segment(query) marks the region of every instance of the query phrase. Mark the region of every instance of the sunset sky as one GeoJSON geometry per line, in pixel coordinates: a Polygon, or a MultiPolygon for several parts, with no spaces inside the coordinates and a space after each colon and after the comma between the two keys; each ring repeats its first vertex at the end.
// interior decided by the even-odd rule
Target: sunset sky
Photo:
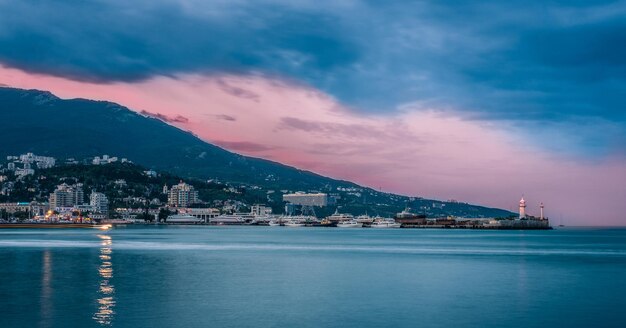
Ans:
{"type": "Polygon", "coordinates": [[[539,202],[546,203],[546,214],[559,223],[561,216],[567,224],[626,225],[626,1],[610,1],[426,1],[222,1],[16,1],[0,0],[0,85],[48,90],[63,98],[79,97],[117,102],[143,114],[158,117],[205,140],[238,153],[269,159],[390,192],[440,199],[452,199],[515,210],[522,193],[527,200],[527,211],[538,216],[539,202]]]}

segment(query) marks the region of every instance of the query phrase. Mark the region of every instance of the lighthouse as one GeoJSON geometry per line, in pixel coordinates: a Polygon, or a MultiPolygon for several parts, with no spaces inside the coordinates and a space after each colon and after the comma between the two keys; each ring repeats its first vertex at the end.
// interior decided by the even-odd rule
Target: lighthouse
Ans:
{"type": "Polygon", "coordinates": [[[543,201],[540,205],[540,219],[543,220],[544,218],[544,206],[543,201]]]}
{"type": "Polygon", "coordinates": [[[525,219],[526,217],[525,209],[526,207],[526,203],[523,197],[522,197],[519,203],[519,219],[525,219]]]}

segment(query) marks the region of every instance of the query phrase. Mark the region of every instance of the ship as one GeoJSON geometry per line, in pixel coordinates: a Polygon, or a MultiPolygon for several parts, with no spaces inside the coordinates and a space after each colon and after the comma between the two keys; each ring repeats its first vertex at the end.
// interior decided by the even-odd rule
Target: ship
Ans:
{"type": "Polygon", "coordinates": [[[363,223],[361,223],[355,220],[349,220],[347,221],[342,221],[338,223],[337,222],[337,227],[340,228],[359,228],[363,227],[363,223]]]}
{"type": "Polygon", "coordinates": [[[408,225],[422,225],[426,224],[426,217],[425,215],[421,215],[415,214],[410,212],[408,208],[407,208],[401,212],[396,214],[394,218],[395,222],[402,224],[403,226],[408,225]]]}
{"type": "Polygon", "coordinates": [[[166,222],[166,223],[175,224],[198,224],[203,222],[203,219],[195,217],[195,216],[184,214],[179,214],[175,215],[171,215],[167,217],[166,222]]]}
{"type": "Polygon", "coordinates": [[[326,219],[332,222],[336,222],[349,221],[354,219],[354,216],[350,214],[339,213],[337,209],[333,215],[327,217],[326,219]]]}
{"type": "Polygon", "coordinates": [[[396,222],[392,219],[384,218],[376,218],[373,223],[369,226],[372,228],[399,228],[401,227],[401,223],[396,222]]]}

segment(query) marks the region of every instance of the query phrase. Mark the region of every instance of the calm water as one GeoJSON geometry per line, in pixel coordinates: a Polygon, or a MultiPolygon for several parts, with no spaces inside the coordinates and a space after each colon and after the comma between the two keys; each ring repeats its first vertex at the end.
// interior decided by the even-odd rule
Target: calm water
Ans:
{"type": "Polygon", "coordinates": [[[626,327],[626,229],[565,229],[550,231],[525,231],[396,230],[262,227],[128,227],[102,232],[95,230],[0,230],[0,327],[411,327],[626,327]]]}

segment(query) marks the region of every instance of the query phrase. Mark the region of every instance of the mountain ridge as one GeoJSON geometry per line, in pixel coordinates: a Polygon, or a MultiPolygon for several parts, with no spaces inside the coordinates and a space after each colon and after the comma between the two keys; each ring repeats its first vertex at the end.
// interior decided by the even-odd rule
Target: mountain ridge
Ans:
{"type": "MultiPolygon", "coordinates": [[[[303,191],[313,190],[331,192],[338,187],[351,188],[361,188],[377,194],[409,200],[408,196],[385,193],[344,180],[336,179],[268,160],[237,154],[202,140],[188,131],[184,131],[148,114],[137,113],[124,106],[108,101],[98,101],[80,98],[62,99],[48,91],[5,87],[0,87],[0,140],[8,140],[0,150],[0,157],[30,152],[61,158],[87,158],[105,154],[127,158],[141,165],[181,176],[263,186],[268,189],[303,191]]],[[[510,211],[466,204],[476,208],[469,212],[506,214],[510,211]]]]}

